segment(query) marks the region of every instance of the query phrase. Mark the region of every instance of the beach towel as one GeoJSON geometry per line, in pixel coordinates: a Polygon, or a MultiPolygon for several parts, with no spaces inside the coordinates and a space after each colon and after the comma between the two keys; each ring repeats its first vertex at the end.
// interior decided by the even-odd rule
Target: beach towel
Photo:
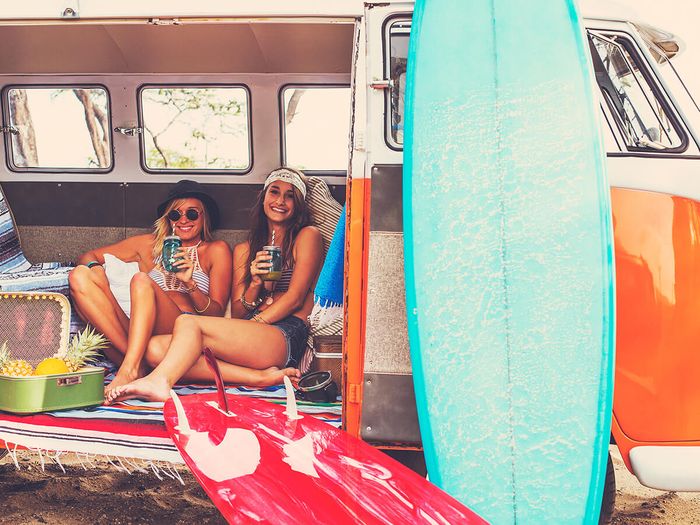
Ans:
{"type": "Polygon", "coordinates": [[[104,253],[105,262],[104,267],[111,291],[120,306],[128,318],[130,318],[130,282],[134,275],[139,272],[139,267],[138,262],[125,262],[110,254],[104,253]]]}
{"type": "Polygon", "coordinates": [[[339,218],[321,271],[314,292],[314,307],[309,318],[312,328],[318,330],[328,326],[343,316],[343,290],[346,213],[344,206],[339,218]]]}

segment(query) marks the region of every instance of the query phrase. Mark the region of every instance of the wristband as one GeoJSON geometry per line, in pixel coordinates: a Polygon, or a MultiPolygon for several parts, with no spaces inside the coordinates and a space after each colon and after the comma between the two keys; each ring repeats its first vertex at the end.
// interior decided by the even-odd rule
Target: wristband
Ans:
{"type": "Polygon", "coordinates": [[[206,306],[202,309],[201,310],[196,307],[196,305],[193,305],[195,310],[198,314],[201,314],[206,311],[209,307],[211,303],[211,299],[212,298],[208,297],[208,301],[206,306]]]}
{"type": "Polygon", "coordinates": [[[88,268],[92,268],[92,267],[97,265],[101,265],[102,264],[95,260],[93,260],[86,263],[86,265],[88,268]]]}

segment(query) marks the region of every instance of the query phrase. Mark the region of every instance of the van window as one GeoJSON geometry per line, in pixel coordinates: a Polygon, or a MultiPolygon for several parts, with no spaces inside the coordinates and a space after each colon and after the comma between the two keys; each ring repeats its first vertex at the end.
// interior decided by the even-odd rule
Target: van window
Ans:
{"type": "Polygon", "coordinates": [[[13,86],[6,89],[4,98],[6,123],[12,130],[6,143],[9,151],[9,168],[15,171],[51,171],[57,169],[68,171],[108,171],[112,165],[109,101],[107,91],[101,87],[76,86],[46,87],[13,86]]]}
{"type": "Polygon", "coordinates": [[[617,34],[591,34],[591,49],[596,79],[621,135],[627,149],[631,151],[661,151],[670,152],[683,150],[687,141],[668,103],[664,98],[661,91],[654,86],[652,78],[637,55],[630,39],[617,34]]]}
{"type": "Polygon", "coordinates": [[[391,79],[391,86],[386,97],[386,125],[385,136],[388,145],[394,149],[402,149],[404,140],[404,99],[406,84],[406,76],[408,48],[411,25],[410,19],[396,19],[387,24],[387,33],[385,39],[385,48],[387,52],[385,59],[385,78],[391,79]]]}
{"type": "Polygon", "coordinates": [[[317,171],[326,172],[347,170],[349,159],[349,139],[351,103],[350,98],[350,88],[343,86],[310,86],[286,86],[282,91],[282,112],[283,148],[282,157],[285,164],[307,171],[317,171]]]}
{"type": "Polygon", "coordinates": [[[251,167],[251,160],[248,92],[244,87],[180,86],[149,86],[140,89],[140,113],[142,132],[142,157],[146,171],[169,172],[181,172],[191,170],[201,170],[245,172],[251,167]]]}

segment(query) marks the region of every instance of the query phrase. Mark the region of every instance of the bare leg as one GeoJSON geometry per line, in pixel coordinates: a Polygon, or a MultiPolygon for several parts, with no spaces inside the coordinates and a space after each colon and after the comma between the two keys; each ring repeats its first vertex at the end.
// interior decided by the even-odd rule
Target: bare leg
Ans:
{"type": "MultiPolygon", "coordinates": [[[[298,370],[293,368],[283,369],[294,373],[276,374],[283,371],[277,366],[272,366],[262,370],[255,368],[241,366],[217,359],[219,369],[225,384],[238,384],[250,386],[267,386],[281,383],[283,379],[282,375],[288,375],[294,381],[300,377],[298,370]],[[274,380],[277,376],[280,380],[274,380]]],[[[172,339],[172,335],[153,336],[148,346],[145,358],[150,367],[156,368],[164,359],[172,339]]],[[[214,383],[213,373],[203,356],[200,356],[195,363],[184,375],[181,379],[194,383],[214,383]]]]}
{"type": "Polygon", "coordinates": [[[85,266],[78,266],[69,273],[69,280],[71,295],[78,311],[84,320],[94,326],[107,337],[113,346],[122,353],[126,352],[127,344],[127,332],[129,324],[129,320],[119,306],[111,291],[103,269],[99,268],[90,269],[85,266]]]}
{"type": "Polygon", "coordinates": [[[154,332],[171,331],[177,318],[181,313],[177,305],[155,283],[147,274],[140,272],[135,274],[130,283],[131,305],[131,318],[129,326],[127,347],[125,352],[123,361],[114,379],[105,389],[106,393],[110,390],[126,384],[144,375],[147,370],[142,360],[149,340],[154,332]]]}
{"type": "MultiPolygon", "coordinates": [[[[281,332],[275,327],[250,321],[209,317],[199,317],[183,315],[177,319],[168,350],[161,362],[148,376],[112,391],[107,399],[108,403],[134,397],[164,401],[173,385],[186,374],[188,379],[211,380],[212,376],[201,359],[201,349],[206,345],[222,363],[222,371],[226,382],[243,383],[261,386],[281,383],[285,375],[295,378],[299,377],[299,370],[291,368],[280,370],[286,358],[286,342],[281,332]]],[[[153,345],[161,345],[167,340],[157,337],[153,345]]]]}

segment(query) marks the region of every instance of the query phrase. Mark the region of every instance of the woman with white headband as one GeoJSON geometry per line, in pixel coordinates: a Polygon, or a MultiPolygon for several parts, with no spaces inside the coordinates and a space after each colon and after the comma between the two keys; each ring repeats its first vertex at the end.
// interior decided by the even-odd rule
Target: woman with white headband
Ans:
{"type": "Polygon", "coordinates": [[[188,381],[211,381],[211,373],[201,354],[203,347],[209,347],[217,358],[224,382],[260,386],[279,384],[285,375],[296,381],[300,376],[297,366],[304,349],[308,334],[307,318],[313,307],[313,289],[323,263],[323,248],[321,233],[310,224],[305,201],[306,188],[303,173],[284,167],[272,171],[266,180],[251,213],[251,228],[247,240],[237,245],[233,252],[234,263],[232,293],[231,318],[182,315],[176,320],[173,335],[152,337],[145,358],[154,369],[148,376],[110,391],[107,403],[135,397],[162,402],[168,398],[171,387],[183,377],[188,381]],[[277,281],[263,280],[272,264],[269,251],[261,249],[271,245],[278,246],[282,254],[281,278],[277,281]]]}

